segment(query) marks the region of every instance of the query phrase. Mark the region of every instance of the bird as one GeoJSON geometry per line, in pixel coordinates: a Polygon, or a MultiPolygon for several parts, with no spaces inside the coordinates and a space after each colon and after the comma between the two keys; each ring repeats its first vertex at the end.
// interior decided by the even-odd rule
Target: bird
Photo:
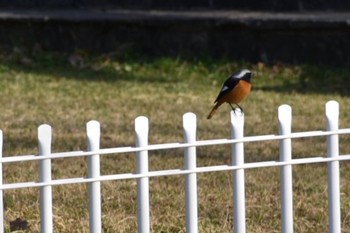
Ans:
{"type": "Polygon", "coordinates": [[[238,104],[246,98],[249,93],[251,89],[251,82],[252,72],[247,69],[243,69],[238,72],[231,75],[224,83],[217,97],[214,102],[214,106],[208,115],[206,119],[211,119],[219,107],[224,103],[228,103],[231,107],[231,108],[235,113],[235,110],[231,104],[235,104],[241,111],[243,114],[243,108],[238,104]]]}

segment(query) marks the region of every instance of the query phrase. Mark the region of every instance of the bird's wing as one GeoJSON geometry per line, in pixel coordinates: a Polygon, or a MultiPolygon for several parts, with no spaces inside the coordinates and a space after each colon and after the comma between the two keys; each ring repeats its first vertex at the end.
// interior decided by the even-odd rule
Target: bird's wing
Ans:
{"type": "Polygon", "coordinates": [[[230,76],[224,83],[217,97],[214,102],[215,103],[222,97],[227,93],[231,91],[238,83],[241,80],[234,77],[235,76],[230,76]]]}

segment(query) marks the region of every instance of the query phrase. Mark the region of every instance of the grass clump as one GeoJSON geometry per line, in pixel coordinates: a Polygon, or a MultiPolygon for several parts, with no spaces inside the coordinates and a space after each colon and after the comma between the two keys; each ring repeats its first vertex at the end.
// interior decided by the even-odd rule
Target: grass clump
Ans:
{"type": "MultiPolygon", "coordinates": [[[[229,107],[224,104],[210,122],[205,118],[223,82],[232,72],[244,67],[253,70],[255,74],[252,93],[242,105],[245,110],[245,135],[277,134],[277,107],[282,104],[290,104],[293,108],[293,131],[318,130],[325,128],[324,105],[330,98],[339,101],[341,110],[340,127],[349,127],[350,118],[348,106],[349,98],[349,71],[343,69],[305,65],[297,66],[253,64],[239,62],[204,60],[191,61],[182,59],[165,58],[140,60],[134,59],[121,60],[106,56],[92,58],[77,54],[68,57],[46,54],[30,57],[19,53],[0,56],[1,124],[5,139],[4,156],[37,153],[37,127],[46,122],[53,127],[53,151],[85,150],[86,146],[85,125],[90,119],[98,120],[102,125],[101,148],[134,145],[133,120],[141,114],[150,118],[150,144],[182,141],[182,115],[188,111],[197,114],[198,140],[229,138],[229,107]]],[[[326,164],[293,166],[295,231],[300,232],[327,232],[327,217],[326,164]]],[[[277,167],[246,170],[247,228],[248,232],[280,232],[279,172],[277,167]]],[[[200,232],[232,232],[232,213],[231,176],[230,172],[198,174],[199,226],[200,232]]],[[[150,178],[151,204],[151,223],[153,232],[185,232],[184,197],[184,176],[150,178]]],[[[102,183],[102,207],[104,232],[136,232],[136,180],[106,182],[102,183]]],[[[66,185],[54,187],[54,226],[56,232],[88,232],[87,185],[66,185]]],[[[5,217],[8,231],[11,220],[24,219],[30,224],[26,232],[39,232],[38,189],[20,189],[5,191],[6,212],[5,217]]],[[[38,162],[4,164],[4,183],[32,181],[38,180],[38,162]]],[[[52,160],[53,179],[85,176],[87,172],[86,158],[52,160]]],[[[101,174],[135,172],[135,159],[133,154],[101,156],[101,174]]],[[[183,168],[182,150],[150,151],[150,170],[183,168]]],[[[198,148],[198,166],[230,164],[230,145],[198,148]]],[[[246,162],[278,159],[278,142],[258,142],[245,144],[246,162]]],[[[315,155],[325,155],[325,138],[293,139],[293,158],[315,155]]],[[[350,175],[347,161],[341,163],[342,204],[342,225],[345,233],[350,227],[348,211],[350,183],[346,178],[350,175]]],[[[341,136],[341,154],[349,153],[349,136],[341,136]]]]}

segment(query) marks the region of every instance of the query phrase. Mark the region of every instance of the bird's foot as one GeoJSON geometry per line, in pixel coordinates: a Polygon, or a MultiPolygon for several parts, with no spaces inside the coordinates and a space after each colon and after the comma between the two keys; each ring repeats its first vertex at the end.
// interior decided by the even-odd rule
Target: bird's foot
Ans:
{"type": "Polygon", "coordinates": [[[239,109],[241,113],[242,116],[244,113],[243,109],[240,105],[236,104],[239,109]]]}
{"type": "Polygon", "coordinates": [[[241,114],[242,116],[244,113],[243,108],[241,106],[237,105],[239,107],[237,108],[235,108],[231,105],[233,104],[230,104],[231,108],[235,115],[236,115],[236,112],[239,108],[239,111],[241,114]]]}
{"type": "Polygon", "coordinates": [[[237,113],[235,112],[239,112],[242,116],[244,113],[243,109],[239,107],[240,108],[235,108],[234,111],[235,116],[237,113]]]}

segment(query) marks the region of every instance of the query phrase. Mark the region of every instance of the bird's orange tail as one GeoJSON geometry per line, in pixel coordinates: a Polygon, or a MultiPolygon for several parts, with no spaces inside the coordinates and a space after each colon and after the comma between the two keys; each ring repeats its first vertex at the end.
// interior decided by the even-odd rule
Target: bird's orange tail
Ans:
{"type": "Polygon", "coordinates": [[[216,103],[215,105],[210,112],[207,117],[207,119],[211,119],[213,115],[214,115],[218,108],[221,104],[222,103],[216,103]]]}

